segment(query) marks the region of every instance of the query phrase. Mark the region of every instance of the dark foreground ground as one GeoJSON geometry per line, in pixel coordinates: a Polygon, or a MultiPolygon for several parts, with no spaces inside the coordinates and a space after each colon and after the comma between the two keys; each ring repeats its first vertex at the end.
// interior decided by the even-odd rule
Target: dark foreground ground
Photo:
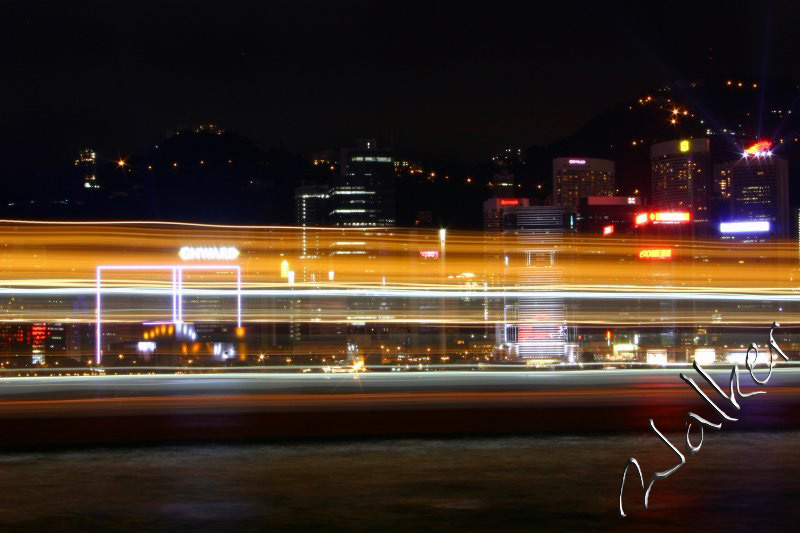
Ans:
{"type": "MultiPolygon", "coordinates": [[[[0,457],[0,528],[4,531],[387,531],[584,531],[591,530],[672,531],[795,531],[800,515],[797,502],[800,491],[800,433],[793,431],[769,433],[723,430],[706,435],[704,448],[669,478],[656,483],[651,495],[651,510],[641,510],[641,492],[629,478],[624,499],[629,516],[623,520],[615,516],[621,471],[627,457],[635,454],[648,478],[655,469],[667,469],[675,460],[651,434],[388,440],[264,445],[180,446],[5,454],[0,457]]],[[[681,435],[668,435],[677,444],[681,435]]]]}
{"type": "MultiPolygon", "coordinates": [[[[684,451],[682,428],[688,409],[716,422],[721,419],[672,371],[636,371],[592,373],[436,373],[391,375],[275,376],[188,376],[1,379],[0,531],[296,531],[319,530],[449,531],[724,530],[796,530],[800,512],[800,371],[784,370],[775,374],[762,394],[739,400],[742,410],[724,407],[738,422],[724,422],[721,430],[707,430],[701,451],[667,479],[654,484],[648,511],[642,510],[636,471],[629,471],[624,501],[629,518],[617,518],[617,500],[622,469],[628,456],[637,457],[646,478],[677,463],[676,457],[646,426],[650,417],[680,450],[684,451]]],[[[750,377],[741,377],[744,391],[753,392],[750,377]]],[[[728,391],[726,374],[714,376],[728,391]]],[[[701,384],[712,398],[725,405],[705,384],[701,384]]]]}

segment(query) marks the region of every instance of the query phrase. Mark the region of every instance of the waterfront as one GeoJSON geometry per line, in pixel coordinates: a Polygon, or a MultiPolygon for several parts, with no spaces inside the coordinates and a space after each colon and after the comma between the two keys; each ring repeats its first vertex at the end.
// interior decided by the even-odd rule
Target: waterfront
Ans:
{"type": "MultiPolygon", "coordinates": [[[[731,426],[720,432],[707,431],[702,451],[673,475],[653,487],[650,511],[641,510],[639,489],[633,481],[626,486],[625,502],[629,517],[621,520],[615,512],[623,462],[632,454],[638,458],[646,476],[673,465],[674,457],[650,432],[561,436],[308,442],[280,444],[184,446],[129,448],[96,448],[38,453],[6,453],[0,457],[0,527],[4,530],[224,531],[287,530],[489,530],[493,531],[619,529],[662,531],[723,529],[739,531],[754,530],[767,522],[772,530],[790,530],[800,516],[796,504],[800,466],[796,449],[800,432],[742,432],[731,426]]],[[[681,448],[681,434],[671,433],[666,436],[681,448]]]]}

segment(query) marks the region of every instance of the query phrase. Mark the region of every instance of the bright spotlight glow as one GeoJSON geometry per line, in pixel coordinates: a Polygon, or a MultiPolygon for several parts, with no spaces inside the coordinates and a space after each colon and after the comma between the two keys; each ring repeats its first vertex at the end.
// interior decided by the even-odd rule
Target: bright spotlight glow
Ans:
{"type": "Polygon", "coordinates": [[[745,158],[749,156],[757,157],[768,156],[772,155],[771,150],[772,143],[766,140],[762,140],[755,143],[745,149],[743,154],[745,158]]]}

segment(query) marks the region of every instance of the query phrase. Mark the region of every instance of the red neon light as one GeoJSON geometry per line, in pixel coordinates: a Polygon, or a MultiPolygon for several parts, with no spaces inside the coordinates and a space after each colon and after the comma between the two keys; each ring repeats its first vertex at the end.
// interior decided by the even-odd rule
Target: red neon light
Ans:
{"type": "Polygon", "coordinates": [[[421,250],[419,253],[420,257],[427,259],[438,259],[439,257],[439,251],[435,250],[421,250]]]}
{"type": "Polygon", "coordinates": [[[639,252],[639,259],[668,260],[672,259],[672,249],[666,248],[668,249],[644,249],[639,252]]]}
{"type": "Polygon", "coordinates": [[[746,148],[744,151],[746,155],[756,156],[762,153],[768,152],[771,148],[772,144],[770,141],[764,140],[763,141],[759,141],[746,148]]]}
{"type": "Polygon", "coordinates": [[[607,236],[613,234],[615,229],[615,225],[608,225],[603,227],[603,236],[607,236]]]}
{"type": "Polygon", "coordinates": [[[518,199],[500,199],[499,201],[499,205],[502,206],[519,206],[520,204],[520,200],[518,199]]]}

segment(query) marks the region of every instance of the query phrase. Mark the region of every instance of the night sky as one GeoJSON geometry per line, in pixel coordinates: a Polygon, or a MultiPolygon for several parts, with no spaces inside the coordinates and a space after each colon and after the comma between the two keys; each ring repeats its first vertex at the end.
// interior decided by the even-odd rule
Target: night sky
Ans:
{"type": "Polygon", "coordinates": [[[215,2],[29,2],[4,2],[0,8],[0,38],[3,58],[0,172],[3,181],[68,168],[80,146],[94,146],[103,158],[140,152],[163,139],[168,128],[210,121],[250,138],[264,148],[280,147],[302,155],[350,144],[356,137],[373,136],[408,157],[480,161],[502,147],[547,144],[573,132],[594,115],[664,81],[710,75],[790,76],[800,81],[796,28],[800,12],[792,3],[720,2],[698,7],[699,2],[553,4],[484,2],[479,4],[423,2],[215,2]]]}

